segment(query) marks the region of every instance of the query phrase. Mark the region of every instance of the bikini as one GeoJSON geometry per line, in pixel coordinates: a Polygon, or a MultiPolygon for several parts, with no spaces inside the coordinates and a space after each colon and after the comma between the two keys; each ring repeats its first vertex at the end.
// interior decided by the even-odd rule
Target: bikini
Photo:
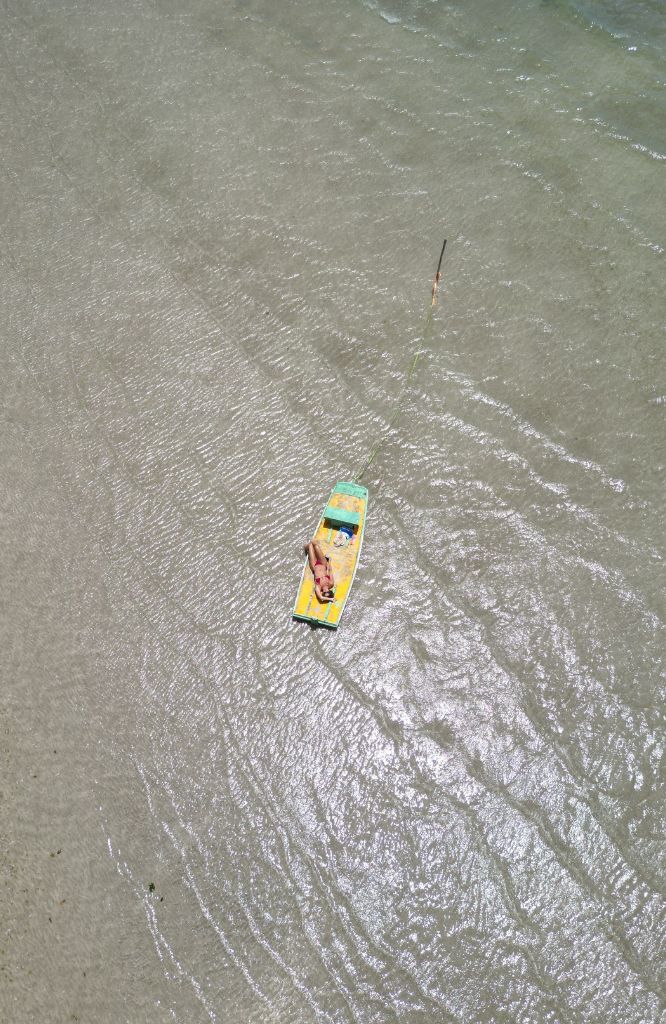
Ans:
{"type": "Polygon", "coordinates": [[[319,585],[322,592],[333,588],[333,579],[331,575],[327,570],[327,564],[320,561],[315,562],[314,572],[315,582],[319,585]],[[325,586],[323,581],[327,581],[325,586]],[[318,571],[318,567],[322,568],[318,571]]]}

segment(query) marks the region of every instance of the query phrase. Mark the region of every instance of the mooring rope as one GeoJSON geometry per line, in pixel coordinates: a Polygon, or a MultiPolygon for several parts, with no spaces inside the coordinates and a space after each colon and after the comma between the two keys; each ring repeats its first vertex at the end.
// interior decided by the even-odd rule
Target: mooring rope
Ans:
{"type": "Polygon", "coordinates": [[[447,240],[445,239],[442,247],[436,272],[433,282],[431,296],[431,302],[420,338],[419,346],[411,362],[408,372],[401,389],[395,401],[395,408],[386,426],[379,435],[372,447],[364,463],[362,463],[353,475],[352,481],[359,483],[385,442],[401,411],[402,401],[411,381],[420,357],[426,345],[433,318],[434,310],[437,303],[437,294],[441,276],[441,267],[447,240]]]}

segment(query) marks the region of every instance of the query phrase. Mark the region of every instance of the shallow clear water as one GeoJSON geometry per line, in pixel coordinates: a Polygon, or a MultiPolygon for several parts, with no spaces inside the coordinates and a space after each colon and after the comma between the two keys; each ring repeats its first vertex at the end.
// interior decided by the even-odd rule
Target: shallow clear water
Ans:
{"type": "Polygon", "coordinates": [[[4,0],[0,85],[3,442],[0,450],[5,803],[0,1008],[7,1021],[358,1022],[656,1022],[664,1019],[663,609],[664,11],[658,3],[297,2],[170,0],[81,4],[4,0]],[[289,619],[306,539],[335,480],[347,477],[388,422],[423,325],[441,239],[448,238],[440,305],[401,418],[366,475],[371,504],[362,565],[339,633],[319,633],[289,619]]]}

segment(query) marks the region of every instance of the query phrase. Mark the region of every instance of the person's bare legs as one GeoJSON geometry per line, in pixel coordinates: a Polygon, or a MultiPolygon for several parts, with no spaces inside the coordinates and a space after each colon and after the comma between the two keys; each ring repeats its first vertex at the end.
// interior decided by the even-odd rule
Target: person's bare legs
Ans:
{"type": "Polygon", "coordinates": [[[325,565],[327,564],[328,560],[320,544],[316,540],[311,542],[315,557],[315,561],[321,562],[325,565]]]}
{"type": "Polygon", "coordinates": [[[311,540],[305,547],[308,556],[310,568],[314,575],[315,563],[320,562],[327,566],[328,561],[320,545],[317,541],[311,540]]]}
{"type": "Polygon", "coordinates": [[[309,564],[310,568],[314,575],[315,564],[318,559],[314,541],[309,541],[305,546],[305,550],[308,556],[309,564]]]}

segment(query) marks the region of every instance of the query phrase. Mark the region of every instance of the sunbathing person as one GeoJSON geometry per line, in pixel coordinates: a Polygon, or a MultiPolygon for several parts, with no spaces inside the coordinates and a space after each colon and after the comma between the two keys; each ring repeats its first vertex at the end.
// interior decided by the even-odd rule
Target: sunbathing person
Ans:
{"type": "Polygon", "coordinates": [[[314,576],[315,584],[315,592],[319,601],[324,603],[334,601],[334,595],[335,583],[330,559],[324,553],[318,541],[312,540],[304,548],[308,556],[309,564],[314,576]]]}

